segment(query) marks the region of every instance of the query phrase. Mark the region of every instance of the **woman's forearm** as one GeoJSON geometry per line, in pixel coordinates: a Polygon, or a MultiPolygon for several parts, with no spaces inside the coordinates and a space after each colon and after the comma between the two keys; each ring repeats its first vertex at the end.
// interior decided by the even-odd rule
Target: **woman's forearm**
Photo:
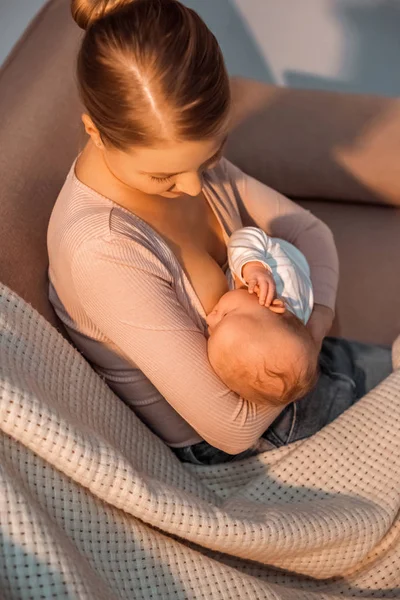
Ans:
{"type": "Polygon", "coordinates": [[[310,267],[314,296],[314,304],[329,309],[325,314],[326,321],[328,324],[329,318],[333,319],[335,309],[337,292],[339,277],[339,260],[333,235],[329,228],[320,220],[313,217],[315,220],[306,240],[307,232],[300,234],[295,245],[302,251],[306,258],[310,267]]]}
{"type": "MultiPolygon", "coordinates": [[[[335,308],[339,274],[339,261],[333,234],[326,225],[312,214],[296,206],[296,211],[286,212],[284,216],[280,216],[273,225],[273,235],[287,240],[297,247],[304,255],[309,265],[314,297],[314,303],[330,309],[330,313],[333,315],[335,308]]],[[[290,207],[285,200],[285,210],[289,211],[290,207]]]]}
{"type": "Polygon", "coordinates": [[[270,236],[284,239],[294,245],[304,254],[310,267],[315,303],[329,308],[334,312],[339,274],[339,264],[337,252],[332,232],[324,223],[308,211],[276,191],[244,173],[226,161],[225,166],[228,172],[228,176],[235,181],[240,193],[238,203],[244,226],[256,226],[262,229],[270,236]]]}
{"type": "Polygon", "coordinates": [[[329,332],[333,324],[334,314],[333,310],[325,306],[316,303],[307,326],[313,338],[318,349],[320,349],[324,338],[329,332]]]}

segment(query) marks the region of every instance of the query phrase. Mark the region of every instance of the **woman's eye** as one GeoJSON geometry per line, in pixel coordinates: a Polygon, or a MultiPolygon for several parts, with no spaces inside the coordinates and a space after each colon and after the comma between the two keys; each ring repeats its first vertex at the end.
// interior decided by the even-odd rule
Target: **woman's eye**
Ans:
{"type": "MultiPolygon", "coordinates": [[[[203,170],[208,170],[216,167],[217,165],[220,161],[222,157],[222,150],[214,157],[213,157],[209,163],[203,166],[203,170]]],[[[152,175],[149,176],[151,180],[157,183],[165,183],[171,180],[172,178],[171,176],[165,177],[159,177],[151,176],[152,175]]]]}
{"type": "Polygon", "coordinates": [[[160,178],[152,176],[150,176],[150,179],[155,182],[161,183],[166,182],[170,180],[171,180],[171,176],[160,178]]]}

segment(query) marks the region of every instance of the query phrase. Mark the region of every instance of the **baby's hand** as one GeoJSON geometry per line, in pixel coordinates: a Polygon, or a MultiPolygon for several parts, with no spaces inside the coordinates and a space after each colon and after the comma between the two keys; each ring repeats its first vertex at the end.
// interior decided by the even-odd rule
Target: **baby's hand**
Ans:
{"type": "Polygon", "coordinates": [[[259,299],[259,303],[264,306],[269,307],[275,298],[276,290],[276,286],[271,272],[265,268],[263,264],[259,262],[250,262],[245,264],[242,271],[243,277],[248,286],[248,292],[251,294],[256,293],[259,299]]]}

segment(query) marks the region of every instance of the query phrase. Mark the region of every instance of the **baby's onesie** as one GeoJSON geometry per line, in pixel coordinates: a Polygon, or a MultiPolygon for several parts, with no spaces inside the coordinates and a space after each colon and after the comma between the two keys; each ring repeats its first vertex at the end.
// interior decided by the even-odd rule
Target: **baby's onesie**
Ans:
{"type": "Polygon", "coordinates": [[[260,262],[271,272],[275,282],[277,297],[284,301],[288,309],[300,319],[305,325],[308,321],[313,309],[314,299],[309,266],[304,256],[295,246],[284,240],[270,237],[260,229],[255,227],[246,227],[237,230],[231,235],[228,246],[229,271],[245,284],[242,274],[243,266],[249,262],[256,261],[260,262]]]}

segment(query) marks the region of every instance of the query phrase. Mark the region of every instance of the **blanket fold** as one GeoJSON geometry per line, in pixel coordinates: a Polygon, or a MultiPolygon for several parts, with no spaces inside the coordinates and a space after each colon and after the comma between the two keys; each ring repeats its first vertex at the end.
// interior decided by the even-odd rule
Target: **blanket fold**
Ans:
{"type": "Polygon", "coordinates": [[[114,395],[80,355],[59,333],[14,293],[0,283],[0,483],[2,491],[0,517],[0,588],[8,598],[47,598],[43,581],[66,598],[133,598],[205,598],[331,599],[347,597],[378,598],[400,598],[400,370],[390,377],[337,420],[310,439],[239,462],[210,467],[182,466],[170,450],[114,395]]]}

